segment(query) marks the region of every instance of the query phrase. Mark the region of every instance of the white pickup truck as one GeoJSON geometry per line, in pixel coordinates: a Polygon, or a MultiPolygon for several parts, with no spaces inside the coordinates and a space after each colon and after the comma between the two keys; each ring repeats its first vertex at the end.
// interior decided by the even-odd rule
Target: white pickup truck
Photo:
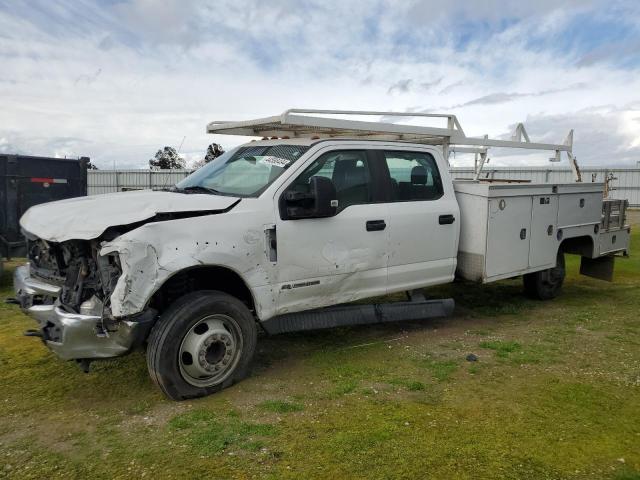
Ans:
{"type": "Polygon", "coordinates": [[[278,116],[243,122],[212,122],[208,132],[265,137],[227,152],[171,188],[160,191],[127,192],[66,200],[31,207],[20,220],[28,241],[29,263],[15,271],[16,301],[40,326],[25,334],[38,337],[61,358],[77,360],[86,370],[92,360],[123,355],[145,344],[150,375],[171,399],[194,398],[225,388],[243,377],[253,356],[259,328],[271,333],[398,320],[412,320],[448,315],[454,307],[451,299],[427,300],[418,289],[452,281],[456,275],[479,283],[523,275],[525,293],[544,300],[556,296],[563,282],[565,252],[582,256],[581,272],[600,278],[611,278],[614,254],[628,254],[629,228],[625,223],[624,202],[603,201],[603,185],[591,183],[553,184],[451,179],[448,166],[449,151],[475,152],[483,162],[488,147],[531,148],[567,153],[579,181],[579,171],[571,152],[571,138],[561,145],[531,143],[522,126],[511,141],[466,137],[454,115],[423,115],[448,122],[443,128],[336,118],[336,114],[368,115],[382,112],[288,111],[278,116]],[[409,293],[406,302],[371,305],[350,303],[356,300],[404,291],[409,293]]]}

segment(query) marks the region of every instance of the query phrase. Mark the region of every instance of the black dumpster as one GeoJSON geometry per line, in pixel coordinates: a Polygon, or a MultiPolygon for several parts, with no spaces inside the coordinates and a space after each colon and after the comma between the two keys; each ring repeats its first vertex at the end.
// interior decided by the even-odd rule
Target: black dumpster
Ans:
{"type": "Polygon", "coordinates": [[[25,211],[31,206],[52,201],[87,195],[87,169],[89,158],[70,159],[0,154],[0,257],[22,256],[26,255],[24,238],[20,231],[19,220],[25,211]]]}

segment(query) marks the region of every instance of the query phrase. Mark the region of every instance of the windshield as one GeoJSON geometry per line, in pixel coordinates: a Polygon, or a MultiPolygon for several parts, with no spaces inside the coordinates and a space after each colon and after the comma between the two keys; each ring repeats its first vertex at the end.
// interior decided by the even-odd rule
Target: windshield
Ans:
{"type": "Polygon", "coordinates": [[[309,146],[299,145],[276,145],[272,146],[254,146],[242,147],[229,151],[213,160],[177,184],[176,189],[207,190],[212,193],[245,197],[258,196],[292,164],[308,150],[309,146]]]}

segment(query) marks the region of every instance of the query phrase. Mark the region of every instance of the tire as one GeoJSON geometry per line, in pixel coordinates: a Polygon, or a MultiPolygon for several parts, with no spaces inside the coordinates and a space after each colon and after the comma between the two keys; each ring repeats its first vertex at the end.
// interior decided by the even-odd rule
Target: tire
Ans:
{"type": "Polygon", "coordinates": [[[528,297],[541,300],[549,300],[557,297],[561,290],[564,280],[566,272],[564,254],[560,251],[557,256],[556,266],[552,268],[524,275],[523,277],[524,291],[528,297]]]}
{"type": "Polygon", "coordinates": [[[182,400],[206,396],[228,387],[245,377],[254,354],[257,340],[257,331],[255,319],[243,302],[228,294],[217,291],[197,291],[181,297],[162,314],[149,336],[147,350],[147,365],[151,377],[169,399],[182,400]]]}

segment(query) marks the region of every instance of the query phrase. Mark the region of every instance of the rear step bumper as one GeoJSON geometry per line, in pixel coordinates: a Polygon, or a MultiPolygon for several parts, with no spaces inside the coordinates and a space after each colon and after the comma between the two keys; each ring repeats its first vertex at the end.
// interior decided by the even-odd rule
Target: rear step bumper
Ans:
{"type": "Polygon", "coordinates": [[[360,305],[346,305],[280,315],[262,322],[263,328],[270,334],[276,334],[288,332],[321,329],[353,325],[359,325],[401,321],[421,320],[425,319],[449,316],[453,312],[455,305],[454,299],[445,299],[360,305]]]}

